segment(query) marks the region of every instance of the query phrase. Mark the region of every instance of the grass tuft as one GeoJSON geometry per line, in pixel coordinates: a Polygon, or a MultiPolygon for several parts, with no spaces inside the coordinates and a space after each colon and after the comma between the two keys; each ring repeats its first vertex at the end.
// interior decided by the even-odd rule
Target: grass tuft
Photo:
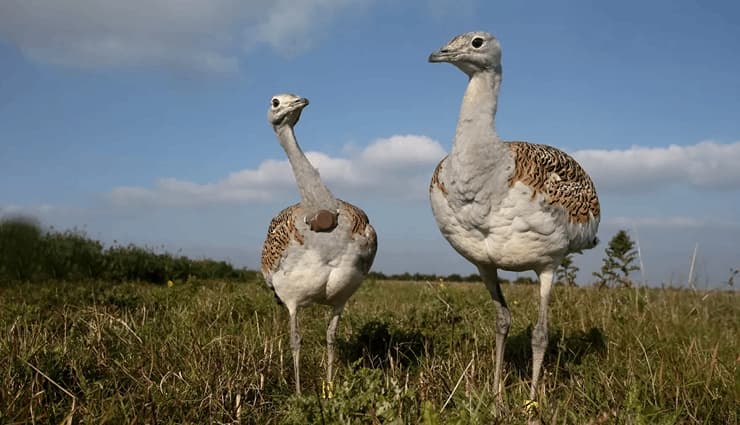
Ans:
{"type": "MultiPolygon", "coordinates": [[[[329,309],[313,307],[301,311],[303,398],[293,395],[292,368],[284,307],[275,304],[272,293],[256,280],[244,282],[192,279],[172,286],[104,281],[17,283],[0,285],[0,391],[0,423],[213,423],[278,424],[456,424],[522,423],[528,418],[522,406],[527,398],[531,358],[530,331],[536,316],[537,286],[504,285],[514,321],[506,350],[504,406],[495,405],[492,389],[495,314],[492,301],[481,284],[419,284],[369,280],[350,301],[339,328],[339,359],[333,399],[321,399],[321,385],[324,374],[325,327],[329,319],[329,309]]],[[[670,289],[610,290],[556,287],[551,302],[550,343],[545,362],[539,410],[545,423],[612,424],[737,423],[740,305],[737,292],[697,292],[670,289]]]]}

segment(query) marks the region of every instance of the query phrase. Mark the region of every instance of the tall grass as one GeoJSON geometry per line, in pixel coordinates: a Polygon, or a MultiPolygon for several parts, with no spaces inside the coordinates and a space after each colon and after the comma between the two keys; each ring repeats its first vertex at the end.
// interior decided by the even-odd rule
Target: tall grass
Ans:
{"type": "MultiPolygon", "coordinates": [[[[327,401],[319,396],[324,369],[325,328],[330,313],[320,306],[301,311],[303,397],[293,396],[292,365],[287,333],[287,315],[260,281],[193,280],[171,287],[109,281],[22,283],[0,287],[0,391],[0,423],[232,423],[255,424],[461,424],[522,423],[527,417],[521,406],[527,397],[531,358],[530,331],[536,316],[537,286],[504,285],[514,321],[506,350],[504,407],[495,406],[492,384],[495,312],[486,290],[479,284],[418,284],[369,280],[350,301],[339,328],[339,359],[335,397],[327,401]]],[[[545,362],[540,411],[545,423],[598,424],[738,423],[738,366],[740,311],[737,293],[653,289],[601,291],[589,288],[556,287],[551,308],[550,345],[545,362]]]]}

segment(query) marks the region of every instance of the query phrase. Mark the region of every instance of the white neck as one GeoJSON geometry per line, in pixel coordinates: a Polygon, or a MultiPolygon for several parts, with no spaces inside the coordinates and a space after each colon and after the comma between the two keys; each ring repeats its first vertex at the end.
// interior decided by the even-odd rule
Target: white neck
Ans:
{"type": "Polygon", "coordinates": [[[490,70],[475,73],[471,76],[463,98],[460,113],[450,157],[451,170],[457,182],[465,186],[467,190],[475,190],[469,185],[484,184],[484,179],[478,178],[491,171],[491,167],[497,164],[507,154],[506,149],[496,133],[494,121],[497,107],[497,101],[501,79],[500,69],[496,71],[490,70]]]}
{"type": "Polygon", "coordinates": [[[336,199],[321,180],[319,173],[308,160],[298,144],[292,126],[284,126],[275,129],[277,135],[280,143],[287,155],[301,196],[301,204],[304,209],[307,216],[311,216],[322,209],[334,211],[339,207],[336,199]]]}
{"type": "Polygon", "coordinates": [[[473,75],[470,79],[463,98],[456,130],[455,140],[452,149],[453,153],[466,150],[472,144],[481,144],[488,145],[499,141],[495,128],[495,116],[497,108],[497,101],[501,80],[501,73],[488,70],[473,75]]]}

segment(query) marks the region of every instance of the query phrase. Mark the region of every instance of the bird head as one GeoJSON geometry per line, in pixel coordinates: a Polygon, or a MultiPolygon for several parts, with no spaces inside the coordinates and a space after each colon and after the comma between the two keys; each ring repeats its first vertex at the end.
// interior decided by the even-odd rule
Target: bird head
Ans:
{"type": "Polygon", "coordinates": [[[470,76],[478,72],[488,70],[501,71],[501,48],[497,38],[486,32],[469,32],[455,37],[441,48],[430,55],[428,60],[433,63],[440,62],[447,62],[454,65],[470,76]]]}
{"type": "Polygon", "coordinates": [[[273,96],[270,101],[270,106],[267,114],[268,120],[274,127],[283,126],[293,126],[299,121],[302,110],[309,104],[309,100],[298,96],[294,94],[287,93],[285,94],[278,94],[273,96]]]}

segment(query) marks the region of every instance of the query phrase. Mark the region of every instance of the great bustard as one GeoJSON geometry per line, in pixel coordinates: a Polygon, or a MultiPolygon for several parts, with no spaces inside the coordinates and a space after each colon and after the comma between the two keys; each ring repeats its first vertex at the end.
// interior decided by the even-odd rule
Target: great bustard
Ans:
{"type": "Polygon", "coordinates": [[[517,141],[502,142],[495,131],[494,120],[502,74],[500,45],[496,38],[486,32],[472,32],[456,36],[443,47],[429,56],[429,62],[450,62],[468,75],[469,82],[463,98],[451,153],[438,164],[431,179],[430,196],[432,210],[442,234],[458,253],[476,265],[496,307],[496,363],[494,375],[494,385],[501,402],[503,388],[501,377],[505,342],[511,322],[510,313],[498,281],[497,270],[521,271],[533,270],[538,274],[540,286],[540,303],[538,321],[532,333],[533,364],[530,399],[534,401],[548,339],[548,305],[554,272],[568,253],[594,247],[600,216],[600,206],[595,188],[589,176],[573,158],[554,147],[517,141]]]}
{"type": "Polygon", "coordinates": [[[300,337],[297,324],[297,313],[299,308],[315,303],[331,306],[333,310],[327,329],[327,383],[329,394],[333,388],[334,340],[340,316],[348,299],[358,289],[371,266],[377,249],[376,233],[362,210],[346,202],[335,198],[321,180],[318,172],[308,160],[295,139],[294,128],[309,100],[291,94],[280,94],[271,98],[268,119],[288,157],[301,197],[300,202],[283,210],[272,219],[264,243],[261,260],[261,270],[267,283],[287,308],[290,316],[290,337],[294,366],[296,392],[300,394],[300,337]]]}

